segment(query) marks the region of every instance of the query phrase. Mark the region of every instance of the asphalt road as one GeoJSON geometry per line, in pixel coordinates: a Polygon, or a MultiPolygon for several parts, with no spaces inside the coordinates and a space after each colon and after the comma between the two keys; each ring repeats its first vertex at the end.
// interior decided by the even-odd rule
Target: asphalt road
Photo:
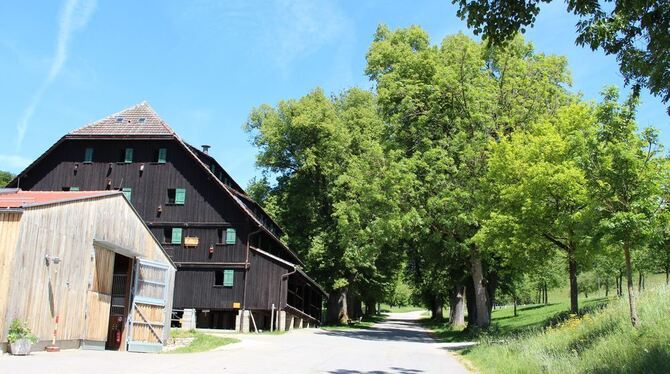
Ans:
{"type": "Polygon", "coordinates": [[[86,373],[90,374],[113,373],[195,373],[203,374],[220,373],[270,373],[274,374],[291,373],[376,374],[468,373],[449,351],[454,345],[435,342],[428,333],[412,320],[420,318],[420,312],[391,314],[388,320],[375,325],[373,329],[348,331],[327,331],[319,329],[296,330],[282,335],[241,335],[242,342],[222,347],[210,352],[187,354],[147,354],[72,350],[55,353],[38,352],[26,357],[17,357],[6,355],[0,356],[0,373],[86,373]]]}

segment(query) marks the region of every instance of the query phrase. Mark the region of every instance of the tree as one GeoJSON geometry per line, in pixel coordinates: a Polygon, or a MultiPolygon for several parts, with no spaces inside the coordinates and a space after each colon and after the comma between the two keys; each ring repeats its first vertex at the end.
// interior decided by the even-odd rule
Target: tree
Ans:
{"type": "Polygon", "coordinates": [[[4,171],[0,171],[0,188],[6,186],[14,177],[14,175],[8,172],[4,171]]]}
{"type": "Polygon", "coordinates": [[[469,318],[480,327],[488,326],[500,269],[493,265],[497,262],[485,248],[480,248],[472,239],[481,226],[477,213],[481,188],[480,178],[486,173],[489,142],[525,126],[539,116],[557,109],[566,99],[564,84],[570,84],[565,58],[536,54],[531,46],[519,38],[508,46],[490,49],[462,34],[446,37],[439,46],[431,45],[427,34],[417,26],[393,31],[380,25],[368,52],[366,73],[376,85],[381,113],[389,125],[386,134],[390,148],[399,150],[413,182],[406,196],[411,203],[405,211],[407,240],[411,253],[410,267],[414,269],[416,288],[438,304],[447,298],[451,289],[466,286],[472,297],[468,297],[469,318]],[[442,266],[432,268],[436,263],[442,266]]]}
{"type": "MultiPolygon", "coordinates": [[[[647,87],[652,94],[660,96],[665,104],[670,100],[670,32],[670,3],[661,0],[637,1],[614,0],[612,5],[596,0],[567,0],[567,11],[579,17],[580,21],[576,24],[578,36],[575,43],[588,46],[593,50],[600,48],[607,54],[616,56],[626,84],[632,84],[635,92],[639,92],[641,85],[647,87]]],[[[526,28],[533,25],[543,3],[549,3],[553,0],[536,0],[532,1],[518,0],[495,1],[491,0],[452,0],[452,3],[459,5],[458,15],[467,21],[468,26],[474,28],[475,34],[482,34],[485,39],[497,45],[512,40],[519,31],[524,32],[526,28]]]]}
{"type": "Polygon", "coordinates": [[[344,321],[348,320],[348,302],[360,306],[360,298],[365,298],[370,306],[394,280],[394,273],[401,268],[402,256],[397,256],[391,241],[396,236],[397,224],[391,219],[376,219],[380,214],[392,214],[395,210],[389,204],[402,200],[398,198],[384,199],[396,195],[403,182],[386,178],[386,170],[396,165],[386,161],[384,150],[379,143],[384,124],[377,115],[376,100],[372,93],[358,89],[352,89],[334,97],[326,97],[321,89],[317,89],[298,100],[281,101],[274,107],[263,105],[253,110],[245,128],[252,136],[252,143],[259,148],[257,163],[266,174],[275,178],[277,183],[269,183],[269,177],[258,179],[251,185],[251,193],[260,198],[286,230],[288,244],[304,257],[311,274],[330,291],[327,316],[329,321],[344,321]],[[359,296],[354,301],[352,295],[359,296]]]}
{"type": "Polygon", "coordinates": [[[482,246],[496,247],[512,261],[523,261],[515,268],[524,267],[535,257],[540,264],[543,259],[552,257],[547,252],[547,244],[565,253],[568,267],[571,307],[571,313],[578,313],[578,283],[579,263],[592,254],[591,233],[597,215],[589,193],[589,185],[582,162],[588,157],[587,145],[595,135],[595,116],[591,108],[583,104],[572,104],[558,110],[557,114],[544,117],[523,131],[516,132],[493,144],[486,179],[488,201],[483,207],[483,226],[476,238],[482,246]]]}
{"type": "Polygon", "coordinates": [[[664,207],[665,202],[661,197],[661,184],[665,175],[664,160],[660,155],[662,148],[658,141],[657,133],[654,129],[648,128],[638,135],[635,120],[635,111],[638,101],[633,95],[623,103],[619,103],[619,97],[617,88],[608,88],[603,91],[603,102],[597,106],[597,135],[593,141],[589,143],[589,153],[588,174],[592,199],[599,202],[602,216],[599,227],[606,241],[612,245],[620,246],[624,256],[631,324],[636,327],[639,325],[632,274],[632,252],[642,250],[654,232],[658,212],[664,207]]]}

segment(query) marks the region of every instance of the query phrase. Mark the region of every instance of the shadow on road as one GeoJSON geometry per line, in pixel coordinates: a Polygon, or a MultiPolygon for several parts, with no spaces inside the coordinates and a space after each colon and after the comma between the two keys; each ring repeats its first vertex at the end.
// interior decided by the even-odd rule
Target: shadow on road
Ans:
{"type": "Polygon", "coordinates": [[[375,341],[391,341],[408,342],[431,343],[435,342],[431,336],[426,331],[421,329],[415,322],[406,320],[394,320],[390,319],[381,324],[376,325],[369,329],[321,331],[317,333],[330,336],[349,337],[347,338],[375,341]]]}
{"type": "Polygon", "coordinates": [[[397,367],[392,367],[388,369],[391,371],[384,370],[362,371],[357,370],[339,369],[327,372],[334,374],[413,374],[425,372],[422,370],[397,367]]]}

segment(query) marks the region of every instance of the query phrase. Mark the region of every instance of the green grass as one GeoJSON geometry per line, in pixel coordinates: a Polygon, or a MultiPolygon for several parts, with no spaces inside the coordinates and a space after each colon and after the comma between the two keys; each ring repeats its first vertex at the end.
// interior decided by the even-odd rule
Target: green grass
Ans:
{"type": "Polygon", "coordinates": [[[568,374],[575,373],[670,373],[670,299],[670,289],[665,287],[653,289],[648,288],[639,298],[639,315],[642,322],[639,329],[632,328],[629,319],[627,299],[625,297],[611,302],[607,307],[587,314],[582,317],[570,317],[554,327],[543,330],[527,330],[514,337],[506,338],[501,341],[499,337],[483,337],[480,345],[461,352],[464,357],[471,362],[483,373],[536,373],[540,372],[568,374]]]}
{"type": "Polygon", "coordinates": [[[374,316],[367,316],[363,317],[362,321],[351,324],[336,324],[322,325],[321,329],[329,331],[344,331],[362,329],[370,329],[376,323],[383,321],[386,317],[382,315],[376,315],[374,316]]]}
{"type": "Polygon", "coordinates": [[[234,338],[214,336],[198,332],[194,330],[187,331],[178,329],[174,329],[170,332],[173,338],[183,338],[192,337],[195,339],[187,346],[178,348],[167,353],[190,353],[210,351],[215,348],[226,345],[239,342],[239,340],[234,338]]]}

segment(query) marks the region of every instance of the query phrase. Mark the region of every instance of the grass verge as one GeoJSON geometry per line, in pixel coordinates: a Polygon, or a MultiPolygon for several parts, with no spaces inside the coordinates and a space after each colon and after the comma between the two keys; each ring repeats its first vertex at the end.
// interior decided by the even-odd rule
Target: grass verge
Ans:
{"type": "Polygon", "coordinates": [[[176,329],[171,332],[173,338],[186,338],[191,337],[195,339],[187,346],[178,348],[166,353],[186,353],[205,352],[224,345],[240,342],[235,338],[215,336],[201,333],[194,330],[188,331],[176,329]]]}
{"type": "Polygon", "coordinates": [[[527,329],[505,338],[495,334],[480,336],[481,345],[459,352],[483,373],[559,373],[563,374],[580,373],[670,373],[670,298],[670,288],[660,287],[653,290],[649,289],[640,296],[639,303],[639,315],[642,322],[638,329],[632,328],[629,318],[627,299],[623,298],[613,301],[605,308],[596,309],[580,317],[573,315],[563,319],[556,319],[554,325],[543,329],[527,329]]]}

